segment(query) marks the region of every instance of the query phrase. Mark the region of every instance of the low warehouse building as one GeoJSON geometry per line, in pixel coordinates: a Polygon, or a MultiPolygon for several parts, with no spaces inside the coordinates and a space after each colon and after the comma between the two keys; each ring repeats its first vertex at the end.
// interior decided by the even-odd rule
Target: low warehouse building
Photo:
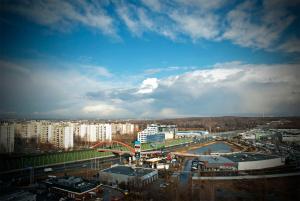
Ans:
{"type": "Polygon", "coordinates": [[[285,163],[285,159],[281,157],[272,155],[268,155],[256,153],[235,153],[233,154],[227,154],[222,156],[206,155],[201,155],[199,158],[199,164],[202,170],[237,170],[241,171],[246,170],[252,170],[272,168],[280,166],[283,166],[285,163]]]}
{"type": "Polygon", "coordinates": [[[235,153],[237,154],[226,155],[225,157],[234,162],[238,163],[238,170],[253,170],[271,168],[272,168],[285,165],[285,159],[278,156],[261,154],[255,153],[235,153]]]}
{"type": "Polygon", "coordinates": [[[150,183],[154,181],[158,178],[158,171],[150,168],[133,167],[129,166],[119,165],[118,166],[114,166],[103,170],[99,172],[101,180],[103,180],[109,183],[113,183],[118,184],[123,182],[128,185],[131,181],[135,186],[143,186],[150,183]]]}

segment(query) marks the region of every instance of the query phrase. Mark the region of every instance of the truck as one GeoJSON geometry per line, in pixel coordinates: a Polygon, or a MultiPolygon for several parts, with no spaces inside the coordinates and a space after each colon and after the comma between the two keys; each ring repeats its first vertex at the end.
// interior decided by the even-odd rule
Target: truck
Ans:
{"type": "Polygon", "coordinates": [[[44,168],[44,172],[52,172],[54,170],[51,168],[44,168]]]}

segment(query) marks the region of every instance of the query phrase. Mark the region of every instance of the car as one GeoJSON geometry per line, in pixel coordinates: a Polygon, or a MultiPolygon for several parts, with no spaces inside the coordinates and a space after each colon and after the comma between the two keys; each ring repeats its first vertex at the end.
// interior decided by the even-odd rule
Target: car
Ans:
{"type": "Polygon", "coordinates": [[[160,183],[160,188],[166,188],[167,187],[163,182],[161,185],[160,183]]]}

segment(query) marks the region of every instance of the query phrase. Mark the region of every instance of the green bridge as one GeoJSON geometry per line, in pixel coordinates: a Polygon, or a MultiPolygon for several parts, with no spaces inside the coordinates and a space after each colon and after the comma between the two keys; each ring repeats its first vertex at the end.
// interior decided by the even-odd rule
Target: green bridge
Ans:
{"type": "MultiPolygon", "coordinates": [[[[97,152],[97,149],[90,149],[86,150],[80,150],[64,152],[60,152],[41,154],[35,155],[13,156],[9,156],[2,157],[0,165],[0,172],[10,171],[11,170],[22,169],[30,167],[44,167],[52,165],[64,163],[90,159],[97,158],[102,158],[106,157],[115,156],[110,152],[97,152]]],[[[190,142],[193,140],[185,138],[180,139],[168,140],[163,143],[156,143],[142,144],[142,150],[150,150],[159,149],[172,146],[178,145],[184,143],[190,142]]],[[[121,146],[120,149],[124,149],[121,146]]],[[[133,143],[131,146],[133,147],[133,143]]]]}

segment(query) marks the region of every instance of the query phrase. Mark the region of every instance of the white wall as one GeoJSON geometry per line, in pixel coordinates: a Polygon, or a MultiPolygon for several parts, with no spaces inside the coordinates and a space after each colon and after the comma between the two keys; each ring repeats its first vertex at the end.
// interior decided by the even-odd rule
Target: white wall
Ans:
{"type": "Polygon", "coordinates": [[[275,167],[280,166],[285,164],[284,159],[280,158],[276,158],[272,159],[264,160],[255,161],[251,161],[239,162],[238,165],[238,170],[249,170],[262,169],[275,167]]]}
{"type": "Polygon", "coordinates": [[[68,127],[64,127],[64,147],[65,149],[70,148],[74,147],[73,146],[73,141],[74,143],[73,136],[73,127],[71,126],[66,126],[68,127]]]}

